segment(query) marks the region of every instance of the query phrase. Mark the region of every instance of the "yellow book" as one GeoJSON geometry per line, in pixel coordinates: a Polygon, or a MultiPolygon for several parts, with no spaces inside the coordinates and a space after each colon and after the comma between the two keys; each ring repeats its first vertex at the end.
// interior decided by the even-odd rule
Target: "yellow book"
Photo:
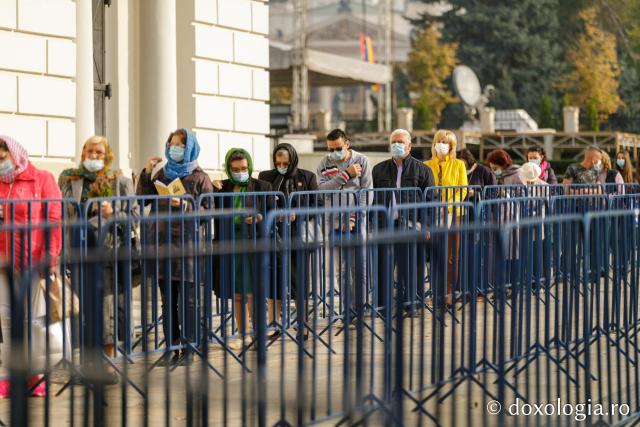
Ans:
{"type": "Polygon", "coordinates": [[[154,181],[154,185],[159,195],[182,195],[186,194],[186,190],[181,182],[180,178],[177,178],[168,184],[163,183],[158,180],[154,181]]]}

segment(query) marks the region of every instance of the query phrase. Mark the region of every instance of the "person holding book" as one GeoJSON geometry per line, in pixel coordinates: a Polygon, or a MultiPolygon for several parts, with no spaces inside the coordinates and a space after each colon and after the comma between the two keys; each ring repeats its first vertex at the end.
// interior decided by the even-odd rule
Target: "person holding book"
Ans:
{"type": "MultiPolygon", "coordinates": [[[[188,344],[196,342],[195,329],[197,318],[194,277],[194,258],[179,256],[195,242],[194,227],[189,225],[188,221],[174,219],[173,221],[161,220],[154,224],[150,224],[147,234],[147,241],[151,244],[169,245],[173,255],[169,264],[160,260],[150,260],[150,271],[157,280],[161,294],[163,317],[163,329],[167,347],[173,350],[173,356],[160,361],[160,366],[171,366],[177,364],[183,366],[190,365],[194,360],[188,344]],[[179,300],[185,309],[179,311],[179,300]],[[179,347],[186,348],[180,354],[179,347]],[[180,319],[179,312],[186,314],[180,319]]],[[[136,191],[138,195],[151,195],[168,194],[176,196],[169,199],[147,200],[145,204],[152,204],[151,211],[169,215],[180,214],[193,208],[182,195],[191,195],[196,201],[200,195],[214,192],[210,178],[199,166],[197,160],[201,150],[196,137],[187,129],[178,129],[170,134],[165,145],[166,164],[152,176],[155,166],[163,160],[158,157],[150,158],[141,173],[136,191]]]]}
{"type": "MultiPolygon", "coordinates": [[[[85,203],[90,203],[87,219],[90,225],[87,235],[87,243],[90,248],[97,248],[102,225],[112,218],[139,218],[138,205],[132,201],[110,201],[104,200],[98,203],[91,203],[92,198],[129,197],[134,195],[134,187],[131,179],[123,175],[121,171],[111,169],[113,158],[113,152],[105,136],[93,136],[84,143],[79,167],[64,170],[59,177],[58,182],[63,198],[74,200],[84,207],[85,203]]],[[[125,314],[123,309],[124,305],[124,292],[125,275],[131,270],[121,261],[116,269],[115,262],[105,264],[103,312],[103,344],[105,354],[109,357],[116,357],[115,326],[115,316],[116,308],[114,293],[118,290],[118,305],[117,310],[119,330],[119,339],[124,339],[125,314]],[[113,277],[116,270],[119,277],[113,277]]],[[[105,240],[112,250],[115,241],[125,252],[124,227],[116,225],[117,232],[110,232],[105,240]]],[[[112,366],[106,365],[106,374],[109,382],[114,384],[118,382],[118,377],[112,366]]],[[[67,215],[70,220],[78,220],[78,213],[74,204],[68,204],[67,215]]],[[[66,238],[72,240],[69,234],[66,238]]]]}

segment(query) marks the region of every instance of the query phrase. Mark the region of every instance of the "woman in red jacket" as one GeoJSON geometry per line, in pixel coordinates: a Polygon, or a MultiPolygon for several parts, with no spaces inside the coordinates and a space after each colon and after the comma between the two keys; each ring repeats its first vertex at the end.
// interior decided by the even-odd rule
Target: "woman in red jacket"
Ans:
{"type": "MultiPolygon", "coordinates": [[[[23,272],[44,262],[48,262],[54,272],[62,245],[60,224],[62,211],[60,202],[61,194],[54,177],[51,173],[36,168],[29,162],[28,155],[24,147],[10,137],[0,135],[0,202],[0,225],[5,228],[29,224],[34,229],[26,234],[8,229],[0,233],[0,263],[9,265],[10,272],[17,278],[23,272]],[[40,224],[58,224],[45,232],[40,224]],[[58,199],[57,202],[41,202],[48,199],[58,199]]],[[[3,350],[9,349],[7,328],[10,324],[10,306],[8,289],[0,289],[0,317],[5,330],[3,350]]],[[[45,324],[43,304],[35,304],[32,300],[31,321],[41,326],[45,324]]],[[[43,380],[32,390],[32,396],[40,397],[46,395],[46,386],[43,380]]],[[[0,385],[0,398],[8,398],[9,386],[8,380],[1,380],[0,385]]],[[[30,389],[40,380],[41,376],[35,375],[29,382],[30,389]]],[[[9,358],[5,351],[2,359],[7,363],[9,358]]],[[[32,295],[39,294],[32,291],[32,295]]],[[[41,355],[32,355],[36,358],[41,355]]]]}

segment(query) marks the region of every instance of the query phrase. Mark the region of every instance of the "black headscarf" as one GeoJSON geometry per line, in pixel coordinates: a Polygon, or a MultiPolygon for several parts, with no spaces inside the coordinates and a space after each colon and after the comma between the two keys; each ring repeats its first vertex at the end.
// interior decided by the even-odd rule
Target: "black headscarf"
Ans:
{"type": "Polygon", "coordinates": [[[285,175],[282,175],[275,169],[277,176],[273,183],[274,191],[281,191],[288,197],[290,193],[295,192],[295,183],[293,177],[295,176],[298,168],[298,163],[299,161],[297,153],[294,147],[287,143],[279,143],[274,149],[272,156],[272,160],[275,167],[276,153],[280,151],[287,151],[289,154],[289,164],[288,169],[285,175]]]}

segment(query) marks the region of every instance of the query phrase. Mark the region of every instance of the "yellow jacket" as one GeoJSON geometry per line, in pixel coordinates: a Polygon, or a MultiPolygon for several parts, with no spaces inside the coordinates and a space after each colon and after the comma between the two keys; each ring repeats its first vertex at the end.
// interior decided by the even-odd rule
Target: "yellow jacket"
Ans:
{"type": "MultiPolygon", "coordinates": [[[[436,186],[468,186],[468,179],[464,162],[458,159],[451,159],[448,154],[445,160],[441,161],[436,157],[424,162],[433,172],[436,186]]],[[[441,202],[461,202],[465,201],[467,194],[467,189],[458,189],[441,192],[441,202]]],[[[449,212],[453,211],[450,206],[449,212]]]]}

